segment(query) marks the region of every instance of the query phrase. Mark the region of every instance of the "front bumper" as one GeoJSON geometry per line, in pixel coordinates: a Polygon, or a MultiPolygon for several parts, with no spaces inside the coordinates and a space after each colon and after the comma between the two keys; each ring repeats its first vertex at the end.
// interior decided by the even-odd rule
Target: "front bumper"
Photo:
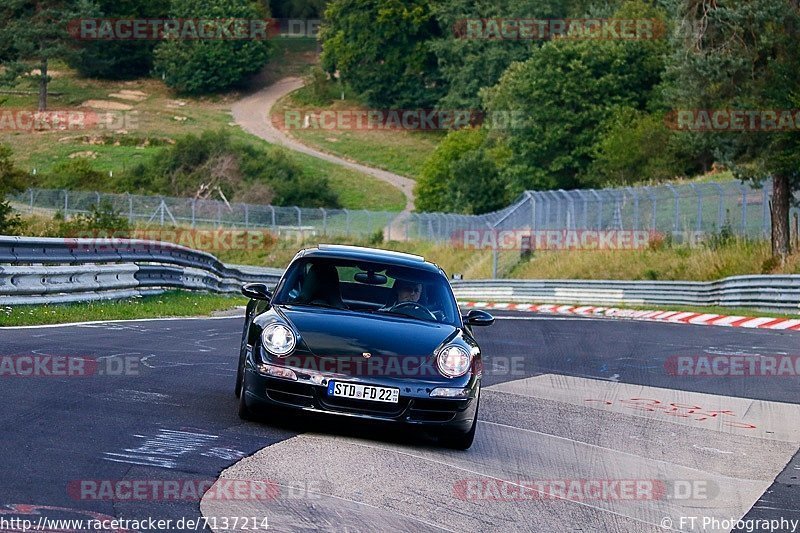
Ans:
{"type": "Polygon", "coordinates": [[[329,376],[317,377],[315,381],[301,378],[295,381],[264,375],[256,371],[252,365],[246,365],[244,377],[244,394],[247,407],[257,413],[260,407],[276,406],[304,411],[419,426],[441,427],[458,431],[468,431],[472,425],[477,407],[477,398],[480,386],[480,379],[474,376],[467,376],[453,384],[410,379],[390,378],[329,376]],[[332,397],[327,394],[328,380],[400,388],[399,403],[388,403],[332,397]],[[430,397],[430,391],[436,387],[462,387],[469,390],[467,398],[452,398],[430,397]]]}

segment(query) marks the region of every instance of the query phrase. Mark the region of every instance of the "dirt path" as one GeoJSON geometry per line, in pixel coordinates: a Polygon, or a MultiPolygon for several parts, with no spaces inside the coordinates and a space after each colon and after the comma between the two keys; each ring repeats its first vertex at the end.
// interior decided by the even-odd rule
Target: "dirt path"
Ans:
{"type": "Polygon", "coordinates": [[[232,112],[235,122],[241,126],[244,130],[274,144],[365,173],[385,182],[401,190],[406,198],[406,206],[403,213],[408,213],[414,208],[413,189],[415,182],[408,178],[386,171],[366,166],[317,150],[299,142],[274,126],[270,119],[270,112],[275,103],[283,96],[303,86],[303,79],[294,77],[287,77],[235,103],[232,108],[232,112]]]}

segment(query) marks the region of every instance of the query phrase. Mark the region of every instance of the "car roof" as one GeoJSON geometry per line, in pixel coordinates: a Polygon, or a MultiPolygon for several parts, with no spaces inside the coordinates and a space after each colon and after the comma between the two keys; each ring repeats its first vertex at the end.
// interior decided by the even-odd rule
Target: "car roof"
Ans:
{"type": "Polygon", "coordinates": [[[384,263],[399,266],[411,267],[441,273],[441,269],[433,263],[427,261],[421,256],[400,252],[366,247],[330,244],[320,244],[315,247],[302,250],[297,254],[296,259],[301,257],[360,260],[384,263]]]}

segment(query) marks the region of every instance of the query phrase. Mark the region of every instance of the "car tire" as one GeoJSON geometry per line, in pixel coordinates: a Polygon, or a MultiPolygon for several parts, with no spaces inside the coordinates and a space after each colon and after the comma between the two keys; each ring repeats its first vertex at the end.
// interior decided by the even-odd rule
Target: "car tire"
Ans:
{"type": "Polygon", "coordinates": [[[250,323],[248,315],[245,319],[245,321],[240,348],[239,360],[237,368],[237,373],[235,387],[235,394],[237,398],[240,397],[241,389],[244,376],[244,366],[246,354],[248,333],[250,323]]]}
{"type": "Polygon", "coordinates": [[[238,396],[238,408],[237,413],[240,419],[248,421],[253,420],[254,418],[253,414],[248,407],[246,403],[246,395],[244,390],[243,383],[242,383],[239,388],[237,396],[238,396]]]}
{"type": "Polygon", "coordinates": [[[474,417],[470,429],[465,432],[449,432],[440,436],[439,441],[441,445],[448,448],[460,450],[467,450],[472,446],[476,432],[479,408],[479,398],[478,398],[474,417]]]}

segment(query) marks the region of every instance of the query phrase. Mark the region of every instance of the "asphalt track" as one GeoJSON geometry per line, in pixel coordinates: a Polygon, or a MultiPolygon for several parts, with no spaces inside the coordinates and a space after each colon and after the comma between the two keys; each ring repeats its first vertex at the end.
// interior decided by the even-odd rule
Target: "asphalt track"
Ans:
{"type": "MultiPolygon", "coordinates": [[[[504,313],[494,326],[477,332],[487,360],[476,444],[466,452],[444,450],[428,437],[346,421],[303,417],[243,423],[236,417],[233,385],[242,319],[162,320],[0,330],[0,356],[44,355],[101,358],[115,357],[139,363],[124,375],[88,375],[65,377],[0,377],[4,406],[0,413],[0,532],[21,530],[2,519],[77,518],[173,519],[170,530],[187,530],[174,525],[179,520],[206,518],[196,529],[231,530],[233,517],[268,517],[270,531],[664,531],[663,524],[677,531],[729,531],[730,518],[800,520],[800,377],[678,377],[668,372],[670,357],[710,354],[799,355],[800,333],[790,332],[504,313]],[[209,485],[219,478],[268,482],[279,488],[276,497],[257,501],[207,497],[176,500],[152,496],[112,499],[76,489],[82,481],[176,481],[209,485]],[[663,489],[634,498],[604,497],[564,498],[552,493],[513,492],[515,488],[542,480],[569,482],[639,480],[663,489]],[[661,408],[672,403],[682,407],[679,411],[661,408]],[[703,524],[703,517],[721,522],[703,524]]],[[[249,531],[260,529],[252,522],[243,524],[249,531]]]]}

